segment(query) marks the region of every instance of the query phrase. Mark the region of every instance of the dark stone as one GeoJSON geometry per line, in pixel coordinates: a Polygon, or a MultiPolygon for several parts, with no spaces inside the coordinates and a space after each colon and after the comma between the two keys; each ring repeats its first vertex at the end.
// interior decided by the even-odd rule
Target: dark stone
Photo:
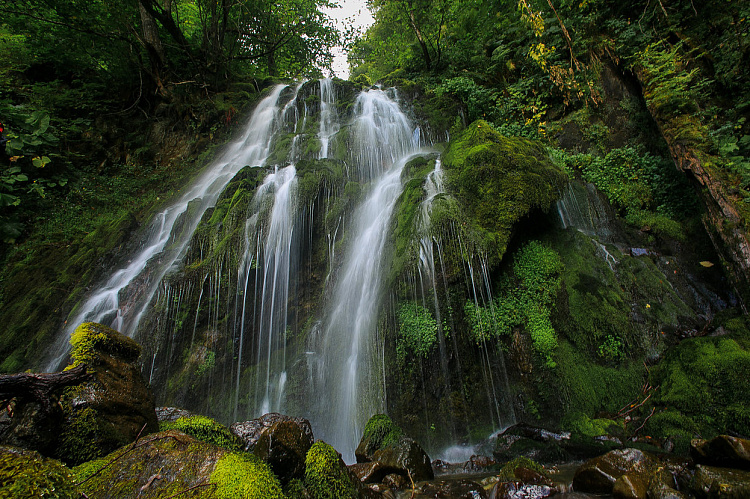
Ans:
{"type": "Polygon", "coordinates": [[[383,478],[383,484],[391,488],[391,489],[400,490],[404,489],[410,486],[410,482],[406,476],[396,473],[391,474],[387,475],[383,478]]]}
{"type": "Polygon", "coordinates": [[[637,473],[646,471],[650,465],[650,456],[642,451],[635,449],[623,449],[612,451],[587,461],[576,470],[573,481],[573,486],[576,491],[604,494],[611,494],[616,480],[626,473],[637,473]]]}
{"type": "Polygon", "coordinates": [[[373,461],[378,461],[384,465],[392,468],[400,470],[402,474],[411,475],[412,480],[417,481],[429,480],[434,478],[434,474],[429,457],[416,441],[407,437],[401,437],[397,443],[375,452],[373,456],[373,461]]]}
{"type": "Polygon", "coordinates": [[[245,444],[244,451],[249,452],[253,450],[263,430],[269,428],[275,423],[279,421],[292,421],[301,427],[305,434],[309,436],[310,442],[314,441],[310,422],[306,419],[299,417],[295,418],[277,413],[269,413],[250,421],[232,423],[230,427],[230,431],[241,439],[245,444]]]}
{"type": "Polygon", "coordinates": [[[420,488],[419,493],[424,496],[439,499],[483,499],[487,498],[486,492],[481,485],[473,481],[464,479],[458,480],[446,480],[427,483],[420,488]]]}
{"type": "Polygon", "coordinates": [[[700,464],[696,466],[696,470],[694,478],[690,488],[693,494],[699,497],[717,497],[740,498],[750,497],[750,472],[744,470],[740,470],[708,466],[700,464]]]}
{"type": "Polygon", "coordinates": [[[387,475],[396,474],[400,473],[402,470],[391,467],[379,461],[373,461],[365,463],[357,463],[347,466],[357,477],[362,483],[378,483],[383,481],[387,475]]]}
{"type": "Polygon", "coordinates": [[[293,478],[304,478],[306,455],[313,443],[312,434],[307,432],[305,427],[290,418],[286,420],[279,420],[261,432],[253,451],[255,455],[268,462],[274,472],[279,478],[282,483],[286,483],[293,478]]]}
{"type": "Polygon", "coordinates": [[[691,441],[690,454],[697,463],[750,470],[750,441],[740,438],[734,437],[727,435],[720,435],[708,441],[700,439],[695,439],[691,441]]]}

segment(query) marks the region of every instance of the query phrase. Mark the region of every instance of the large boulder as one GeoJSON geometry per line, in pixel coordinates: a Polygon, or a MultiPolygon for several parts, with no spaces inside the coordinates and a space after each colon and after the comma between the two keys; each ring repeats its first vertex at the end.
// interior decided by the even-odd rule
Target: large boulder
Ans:
{"type": "Polygon", "coordinates": [[[430,458],[416,441],[408,437],[401,437],[397,443],[388,446],[375,452],[373,456],[373,460],[382,464],[387,467],[400,470],[401,474],[408,474],[415,481],[429,480],[434,478],[434,473],[432,469],[430,458]]]}
{"type": "Polygon", "coordinates": [[[267,462],[281,481],[285,483],[294,478],[304,478],[306,456],[313,443],[312,434],[307,432],[307,427],[299,424],[293,420],[289,419],[278,421],[261,432],[253,451],[255,455],[267,462]]]}
{"type": "Polygon", "coordinates": [[[230,427],[230,431],[240,438],[244,443],[244,450],[248,452],[252,451],[255,447],[262,433],[279,421],[292,421],[300,427],[310,441],[313,442],[313,435],[310,422],[306,419],[299,417],[292,417],[277,413],[268,413],[253,420],[233,423],[230,427]]]}
{"type": "Polygon", "coordinates": [[[169,430],[141,438],[136,445],[129,445],[119,449],[107,456],[78,466],[73,469],[82,492],[92,499],[117,499],[130,497],[142,499],[178,496],[216,498],[239,497],[257,499],[280,499],[284,498],[280,484],[268,465],[253,455],[235,452],[209,443],[203,442],[176,430],[169,430]]]}
{"type": "Polygon", "coordinates": [[[77,464],[105,455],[126,444],[133,442],[139,435],[159,431],[153,395],[143,378],[137,364],[141,349],[135,341],[108,327],[95,323],[84,323],[77,328],[71,337],[73,366],[86,365],[93,379],[75,387],[67,388],[61,400],[64,416],[56,453],[57,457],[70,464],[77,464]]]}
{"type": "Polygon", "coordinates": [[[695,439],[691,441],[691,446],[690,450],[691,456],[697,463],[750,470],[750,440],[735,437],[727,435],[720,435],[710,440],[695,439]]]}
{"type": "Polygon", "coordinates": [[[740,498],[750,497],[750,472],[743,470],[732,469],[701,465],[697,465],[693,481],[690,488],[694,495],[698,497],[717,497],[740,498]]]}

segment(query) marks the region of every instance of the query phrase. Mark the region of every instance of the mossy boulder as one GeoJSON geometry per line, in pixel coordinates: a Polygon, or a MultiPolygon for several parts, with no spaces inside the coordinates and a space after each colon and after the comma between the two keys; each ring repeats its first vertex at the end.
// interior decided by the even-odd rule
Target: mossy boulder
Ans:
{"type": "Polygon", "coordinates": [[[357,462],[362,463],[372,461],[375,452],[380,449],[397,443],[399,438],[404,434],[401,428],[394,423],[389,416],[382,414],[376,414],[369,419],[359,444],[355,451],[355,455],[357,462]]]}
{"type": "Polygon", "coordinates": [[[330,445],[322,441],[314,443],[306,455],[305,466],[305,476],[304,483],[307,489],[314,499],[356,499],[359,495],[359,489],[360,485],[357,479],[350,473],[338,452],[330,445]]]}
{"type": "Polygon", "coordinates": [[[98,499],[137,497],[146,499],[167,497],[190,490],[197,496],[210,499],[247,498],[283,499],[281,486],[267,464],[250,454],[233,452],[221,447],[198,440],[174,429],[150,435],[139,440],[136,444],[123,447],[103,458],[78,466],[74,470],[82,491],[89,497],[98,499]]]}
{"type": "Polygon", "coordinates": [[[201,441],[215,445],[233,451],[239,451],[243,447],[241,439],[235,435],[225,426],[208,417],[197,415],[181,417],[172,422],[161,422],[159,426],[161,431],[172,430],[176,430],[187,434],[201,441]]]}
{"type": "Polygon", "coordinates": [[[466,208],[465,216],[482,232],[486,243],[493,246],[495,255],[502,257],[506,250],[515,223],[535,209],[549,210],[558,198],[562,186],[567,182],[567,175],[551,162],[541,144],[519,137],[506,137],[497,132],[487,122],[479,120],[471,124],[453,140],[449,144],[444,156],[444,165],[450,190],[466,208]]]}
{"type": "Polygon", "coordinates": [[[7,447],[0,447],[0,497],[7,498],[29,498],[78,499],[81,495],[71,470],[56,460],[45,458],[36,452],[7,447]]]}
{"type": "Polygon", "coordinates": [[[134,441],[139,434],[147,434],[158,430],[153,394],[143,379],[136,362],[140,352],[140,346],[131,339],[106,326],[94,323],[84,323],[77,328],[71,338],[73,365],[86,364],[93,377],[92,381],[66,389],[61,400],[64,416],[56,453],[57,457],[70,464],[77,464],[103,456],[122,446],[134,441]]]}

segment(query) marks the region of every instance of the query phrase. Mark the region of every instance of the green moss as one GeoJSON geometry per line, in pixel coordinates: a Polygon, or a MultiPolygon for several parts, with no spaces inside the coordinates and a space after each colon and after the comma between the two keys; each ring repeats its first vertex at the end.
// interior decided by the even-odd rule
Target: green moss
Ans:
{"type": "Polygon", "coordinates": [[[746,388],[750,373],[750,352],[733,338],[725,336],[716,338],[708,337],[685,340],[668,352],[663,361],[652,370],[652,385],[661,387],[654,398],[654,403],[660,406],[666,406],[668,410],[653,423],[656,436],[666,437],[685,432],[700,433],[705,439],[720,433],[750,434],[750,420],[747,408],[750,404],[750,393],[746,388]]]}
{"type": "Polygon", "coordinates": [[[284,495],[288,499],[304,499],[309,497],[305,488],[304,483],[301,479],[297,478],[292,478],[283,488],[284,495]]]}
{"type": "Polygon", "coordinates": [[[557,198],[559,190],[567,181],[567,176],[562,170],[553,164],[540,144],[517,137],[504,137],[494,130],[486,121],[476,121],[450,142],[444,156],[444,163],[450,189],[467,208],[466,213],[471,222],[484,232],[485,238],[493,247],[493,254],[499,258],[505,253],[513,225],[533,209],[548,210],[557,198]]]}
{"type": "Polygon", "coordinates": [[[613,434],[611,432],[619,433],[624,430],[622,424],[610,419],[604,418],[591,418],[587,415],[582,413],[571,413],[566,416],[566,420],[562,422],[564,428],[574,434],[589,437],[594,437],[613,434]]]}
{"type": "Polygon", "coordinates": [[[5,448],[0,448],[0,498],[29,498],[76,499],[82,496],[75,484],[74,476],[68,468],[57,461],[43,457],[36,452],[5,448]]]}
{"type": "Polygon", "coordinates": [[[397,312],[397,317],[399,328],[396,350],[399,359],[402,363],[408,354],[419,357],[426,358],[437,342],[438,326],[430,311],[414,302],[406,302],[401,305],[397,312]]]}
{"type": "Polygon", "coordinates": [[[160,422],[160,431],[173,430],[177,430],[192,436],[198,440],[231,450],[242,450],[242,441],[225,426],[208,417],[202,416],[181,417],[173,422],[160,422]]]}
{"type": "Polygon", "coordinates": [[[513,274],[502,282],[497,296],[489,307],[480,307],[470,300],[465,303],[464,309],[475,341],[480,344],[498,336],[508,336],[515,326],[523,326],[531,337],[535,351],[542,357],[548,367],[555,367],[552,357],[557,344],[557,334],[551,322],[551,307],[560,287],[560,273],[563,269],[562,261],[556,252],[538,241],[530,241],[514,255],[513,274]]]}
{"type": "Polygon", "coordinates": [[[336,450],[331,446],[319,440],[313,444],[306,456],[305,484],[314,499],[355,499],[359,497],[357,489],[350,476],[347,469],[336,450]]]}
{"type": "Polygon", "coordinates": [[[216,483],[216,496],[220,499],[233,499],[237,498],[258,499],[283,499],[284,495],[280,483],[267,464],[255,456],[250,454],[228,453],[221,457],[216,464],[215,468],[210,477],[211,482],[216,483]]]}
{"type": "Polygon", "coordinates": [[[87,322],[78,326],[70,338],[72,363],[69,368],[75,367],[81,364],[92,364],[96,361],[97,352],[107,353],[129,361],[135,361],[140,354],[141,348],[134,340],[106,326],[97,323],[87,322]]]}
{"type": "Polygon", "coordinates": [[[75,465],[101,457],[105,452],[101,449],[102,432],[98,420],[98,412],[89,406],[81,410],[73,410],[70,400],[76,395],[72,392],[63,397],[63,406],[70,415],[66,424],[60,436],[56,455],[69,464],[75,465]]]}
{"type": "Polygon", "coordinates": [[[615,413],[640,393],[645,371],[643,365],[637,362],[630,362],[616,368],[601,365],[570,345],[567,341],[560,341],[555,357],[557,368],[555,372],[555,387],[543,387],[547,397],[560,399],[565,414],[580,413],[589,415],[605,412],[615,413]]]}
{"type": "Polygon", "coordinates": [[[390,417],[385,414],[376,414],[369,419],[366,425],[363,435],[363,440],[367,442],[366,454],[370,454],[378,450],[397,444],[403,433],[402,429],[392,421],[390,417]]]}
{"type": "Polygon", "coordinates": [[[518,457],[503,465],[498,475],[500,481],[506,482],[515,480],[515,470],[520,467],[526,468],[537,472],[545,476],[547,476],[542,465],[526,457],[518,457]]]}

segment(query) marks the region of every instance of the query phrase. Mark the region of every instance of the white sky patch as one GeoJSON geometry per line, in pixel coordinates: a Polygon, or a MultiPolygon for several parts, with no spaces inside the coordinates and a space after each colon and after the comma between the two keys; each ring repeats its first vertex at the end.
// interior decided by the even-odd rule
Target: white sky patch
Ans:
{"type": "MultiPolygon", "coordinates": [[[[336,27],[342,33],[348,26],[354,26],[363,31],[374,23],[374,20],[371,13],[367,7],[365,0],[338,0],[339,8],[332,9],[326,8],[321,10],[333,19],[336,27]]],[[[347,55],[341,47],[336,47],[334,51],[333,69],[336,76],[346,80],[349,76],[349,69],[347,59],[347,55]]]]}

